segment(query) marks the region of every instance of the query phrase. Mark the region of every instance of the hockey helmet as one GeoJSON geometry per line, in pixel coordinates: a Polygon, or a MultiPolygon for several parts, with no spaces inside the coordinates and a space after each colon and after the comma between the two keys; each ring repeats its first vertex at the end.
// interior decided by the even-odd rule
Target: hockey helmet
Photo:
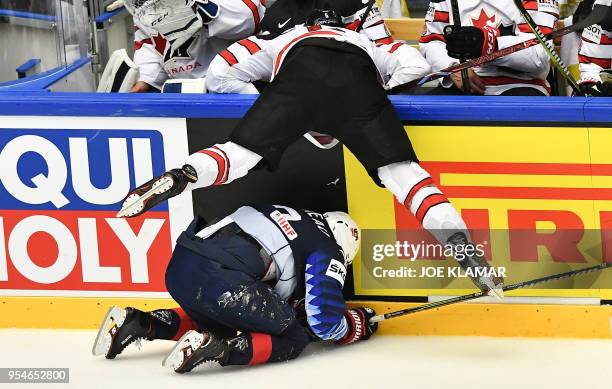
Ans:
{"type": "Polygon", "coordinates": [[[328,212],[323,215],[331,229],[337,243],[341,248],[344,255],[345,263],[347,266],[351,264],[359,249],[361,233],[357,223],[347,214],[343,212],[328,212]]]}
{"type": "Polygon", "coordinates": [[[307,26],[322,26],[341,27],[345,27],[340,16],[334,9],[329,9],[325,10],[319,9],[314,9],[306,19],[305,24],[307,26]]]}
{"type": "Polygon", "coordinates": [[[125,0],[125,6],[128,11],[134,18],[136,22],[144,27],[144,31],[148,31],[152,30],[160,34],[171,43],[173,48],[178,48],[199,31],[202,29],[203,23],[202,16],[196,11],[195,0],[125,0]]]}

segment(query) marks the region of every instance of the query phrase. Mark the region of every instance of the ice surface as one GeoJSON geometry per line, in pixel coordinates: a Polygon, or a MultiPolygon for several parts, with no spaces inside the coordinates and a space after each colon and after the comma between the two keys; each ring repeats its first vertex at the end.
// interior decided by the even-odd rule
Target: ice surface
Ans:
{"type": "Polygon", "coordinates": [[[542,340],[507,338],[375,336],[371,340],[347,346],[311,345],[298,359],[289,362],[251,367],[237,367],[209,369],[202,367],[189,374],[179,375],[161,367],[161,361],[173,344],[168,341],[144,342],[140,352],[133,344],[115,360],[91,357],[91,348],[96,331],[38,330],[0,330],[0,367],[70,367],[70,384],[38,384],[0,385],[9,388],[143,388],[259,389],[284,388],[332,389],[349,388],[479,389],[584,388],[595,389],[612,388],[610,361],[612,354],[612,341],[600,340],[542,340]]]}

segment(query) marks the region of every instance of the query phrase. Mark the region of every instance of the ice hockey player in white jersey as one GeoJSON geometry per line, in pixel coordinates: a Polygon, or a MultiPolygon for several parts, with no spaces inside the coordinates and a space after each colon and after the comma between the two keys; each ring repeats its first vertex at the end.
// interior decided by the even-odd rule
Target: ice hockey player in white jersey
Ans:
{"type": "Polygon", "coordinates": [[[340,345],[368,339],[377,330],[377,324],[368,321],[376,312],[367,308],[346,308],[343,291],[347,270],[359,248],[361,234],[358,225],[344,212],[320,213],[275,205],[255,205],[242,207],[218,221],[207,225],[197,218],[179,237],[165,274],[166,288],[181,308],[143,312],[134,308],[111,307],[104,319],[94,343],[93,354],[113,359],[137,339],[179,339],[162,364],[182,374],[207,361],[215,361],[223,365],[251,365],[289,360],[297,357],[311,340],[328,340],[340,345]]]}
{"type": "MultiPolygon", "coordinates": [[[[612,11],[608,11],[607,16],[601,24],[593,25],[584,29],[581,36],[581,43],[578,56],[581,76],[579,83],[581,91],[587,96],[612,96],[612,11]]],[[[579,6],[574,15],[573,21],[576,22],[590,13],[594,5],[598,4],[612,6],[612,0],[584,0],[579,6]]]]}
{"type": "Polygon", "coordinates": [[[134,61],[138,68],[140,76],[132,92],[147,92],[153,87],[159,89],[168,78],[204,78],[210,62],[219,51],[236,41],[258,32],[265,12],[265,1],[258,0],[126,0],[125,4],[128,11],[133,15],[135,28],[135,47],[134,61]]]}
{"type": "MultiPolygon", "coordinates": [[[[464,60],[481,56],[535,37],[511,0],[457,0],[461,28],[453,28],[452,33],[447,33],[447,26],[455,24],[450,0],[432,0],[425,19],[425,28],[420,41],[420,49],[432,67],[433,71],[437,71],[464,60]]],[[[546,80],[550,68],[548,55],[541,46],[537,45],[525,50],[499,58],[488,64],[469,70],[469,82],[472,94],[489,95],[550,95],[550,86],[546,80]]],[[[522,3],[545,35],[554,29],[559,16],[558,0],[527,0],[522,3]]],[[[447,90],[441,92],[458,94],[463,88],[461,73],[455,73],[448,78],[441,79],[440,85],[447,90]]]]}
{"type": "MultiPolygon", "coordinates": [[[[129,193],[118,216],[131,217],[139,215],[157,204],[186,190],[225,184],[244,176],[253,168],[265,166],[272,170],[276,169],[285,150],[308,130],[317,129],[334,137],[351,150],[377,184],[390,190],[396,197],[439,242],[456,246],[469,244],[470,238],[464,221],[433,181],[429,173],[422,168],[404,128],[385,92],[396,84],[408,81],[429,71],[426,61],[415,56],[413,63],[400,62],[392,55],[404,44],[377,46],[361,34],[344,28],[339,16],[333,10],[315,10],[304,26],[299,26],[266,43],[257,53],[247,57],[225,83],[235,83],[237,89],[248,88],[251,81],[265,77],[272,80],[225,141],[190,155],[182,168],[172,170],[140,186],[129,193]]],[[[481,290],[499,293],[503,280],[495,277],[475,277],[471,279],[481,290]]],[[[473,256],[459,262],[465,268],[490,267],[482,257],[473,256]]]]}
{"type": "Polygon", "coordinates": [[[219,53],[211,63],[206,83],[208,93],[259,93],[252,82],[257,81],[271,82],[285,56],[292,46],[309,37],[332,36],[334,40],[345,41],[360,48],[371,57],[378,70],[385,89],[389,90],[425,75],[430,70],[429,66],[419,51],[401,41],[384,44],[371,42],[366,35],[337,30],[324,27],[317,31],[310,31],[308,27],[300,25],[271,40],[255,36],[238,41],[219,53]],[[278,66],[274,61],[279,61],[278,66]]]}

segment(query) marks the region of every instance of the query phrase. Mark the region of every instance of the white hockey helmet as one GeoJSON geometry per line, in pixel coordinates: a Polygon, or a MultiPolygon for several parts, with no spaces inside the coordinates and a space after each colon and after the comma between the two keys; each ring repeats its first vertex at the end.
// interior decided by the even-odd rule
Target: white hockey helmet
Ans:
{"type": "Polygon", "coordinates": [[[125,0],[125,6],[129,13],[134,17],[135,21],[145,27],[145,30],[154,30],[160,34],[171,43],[173,48],[178,48],[190,38],[202,29],[203,23],[201,15],[196,11],[195,4],[195,0],[125,0]]]}
{"type": "Polygon", "coordinates": [[[347,266],[351,264],[360,247],[361,232],[356,222],[347,214],[343,212],[328,212],[324,214],[326,220],[331,229],[335,239],[338,244],[343,250],[345,262],[347,266]]]}

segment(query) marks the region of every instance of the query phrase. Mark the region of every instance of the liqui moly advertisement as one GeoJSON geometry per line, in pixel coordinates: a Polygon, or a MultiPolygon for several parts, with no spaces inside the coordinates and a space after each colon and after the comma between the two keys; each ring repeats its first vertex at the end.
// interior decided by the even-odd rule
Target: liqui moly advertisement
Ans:
{"type": "Polygon", "coordinates": [[[184,194],[154,208],[142,216],[131,219],[116,218],[115,214],[130,188],[145,182],[167,170],[181,165],[188,152],[185,119],[38,117],[7,117],[0,125],[0,295],[37,296],[167,296],[164,285],[164,273],[176,238],[193,216],[191,194],[184,194]]]}

